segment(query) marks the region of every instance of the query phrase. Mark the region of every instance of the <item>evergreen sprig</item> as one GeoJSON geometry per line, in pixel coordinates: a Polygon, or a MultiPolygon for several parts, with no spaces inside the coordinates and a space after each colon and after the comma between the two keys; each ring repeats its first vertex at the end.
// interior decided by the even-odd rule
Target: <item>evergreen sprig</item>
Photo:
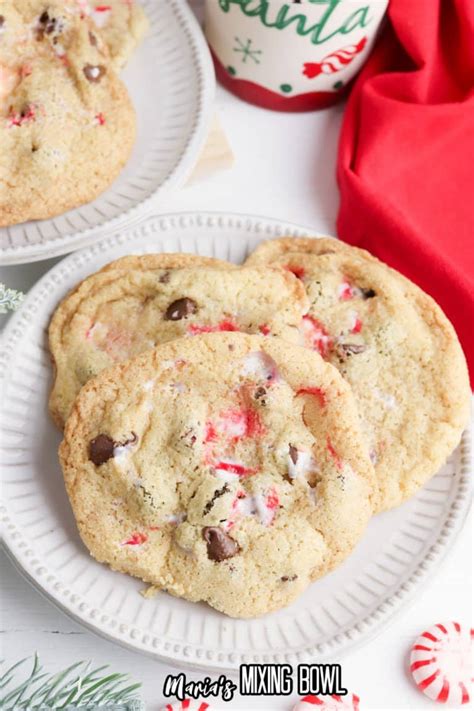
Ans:
{"type": "Polygon", "coordinates": [[[24,294],[20,291],[15,290],[10,288],[7,288],[5,284],[0,283],[0,313],[3,314],[7,313],[9,311],[15,311],[19,307],[22,302],[24,298],[24,294]]]}
{"type": "Polygon", "coordinates": [[[107,665],[91,669],[91,662],[80,661],[55,674],[49,674],[43,671],[37,655],[35,653],[32,669],[28,677],[19,685],[12,684],[18,668],[28,660],[24,659],[11,666],[0,678],[0,709],[7,711],[61,709],[65,711],[79,708],[84,710],[101,708],[116,711],[141,711],[145,708],[135,694],[141,685],[137,683],[129,684],[128,674],[115,673],[103,674],[104,670],[109,669],[107,665]]]}

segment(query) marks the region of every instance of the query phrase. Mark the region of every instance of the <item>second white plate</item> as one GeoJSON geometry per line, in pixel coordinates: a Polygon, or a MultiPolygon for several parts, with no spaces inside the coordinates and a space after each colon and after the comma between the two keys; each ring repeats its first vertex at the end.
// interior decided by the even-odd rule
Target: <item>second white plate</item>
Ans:
{"type": "Polygon", "coordinates": [[[140,0],[150,21],[150,29],[147,36],[126,67],[123,76],[136,110],[137,118],[137,141],[128,164],[110,188],[93,202],[48,220],[28,222],[0,229],[0,264],[15,264],[45,259],[67,253],[97,241],[98,230],[104,233],[130,224],[142,215],[145,208],[152,207],[151,200],[158,198],[167,190],[182,186],[191,173],[208,134],[215,91],[215,76],[208,48],[200,28],[186,0],[140,0]]]}
{"type": "Polygon", "coordinates": [[[123,254],[148,252],[185,251],[239,262],[263,239],[284,235],[301,236],[309,234],[306,229],[272,220],[238,215],[186,214],[152,218],[126,234],[116,234],[63,260],[38,282],[7,326],[0,355],[0,373],[3,377],[2,419],[0,425],[0,459],[3,482],[3,503],[0,515],[8,553],[31,582],[73,618],[108,638],[172,663],[216,669],[236,670],[241,663],[296,663],[340,655],[343,650],[370,637],[412,597],[452,543],[469,507],[470,450],[468,434],[443,468],[416,497],[399,508],[373,518],[359,547],[339,569],[312,585],[291,607],[256,620],[232,620],[202,604],[193,604],[162,593],[148,601],[138,594],[145,585],[95,562],[80,541],[65,491],[56,452],[61,436],[48,418],[47,403],[51,374],[45,331],[53,310],[65,293],[84,277],[123,254]]]}

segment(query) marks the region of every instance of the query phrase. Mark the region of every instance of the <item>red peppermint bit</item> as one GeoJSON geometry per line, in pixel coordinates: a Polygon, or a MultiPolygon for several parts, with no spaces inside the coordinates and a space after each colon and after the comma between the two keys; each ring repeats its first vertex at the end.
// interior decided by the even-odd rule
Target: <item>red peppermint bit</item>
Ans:
{"type": "Polygon", "coordinates": [[[353,288],[352,287],[348,280],[344,280],[339,287],[338,292],[338,296],[339,300],[344,301],[351,300],[354,296],[353,288]]]}
{"type": "Polygon", "coordinates": [[[228,531],[235,525],[235,521],[233,516],[235,516],[238,510],[239,501],[246,498],[246,492],[243,490],[238,490],[234,498],[231,505],[231,515],[224,524],[224,528],[228,531]]]}
{"type": "Polygon", "coordinates": [[[87,340],[91,339],[93,330],[95,329],[95,323],[92,323],[90,327],[87,330],[85,336],[87,340]]]}
{"type": "Polygon", "coordinates": [[[343,466],[342,460],[336,451],[333,445],[329,436],[327,438],[327,449],[334,460],[337,468],[338,470],[342,470],[343,466]]]}
{"type": "Polygon", "coordinates": [[[303,317],[303,333],[306,340],[313,349],[317,350],[322,357],[327,357],[329,354],[333,344],[333,339],[325,327],[317,318],[307,315],[303,317]]]}
{"type": "Polygon", "coordinates": [[[36,120],[36,108],[34,104],[31,104],[24,108],[21,112],[11,112],[9,116],[9,127],[17,127],[21,126],[25,123],[31,122],[36,120]]]}
{"type": "Polygon", "coordinates": [[[129,539],[125,541],[121,544],[122,546],[129,545],[133,546],[137,545],[141,545],[146,542],[148,538],[147,534],[138,532],[134,532],[129,539]]]}
{"type": "Polygon", "coordinates": [[[187,330],[188,334],[195,335],[204,333],[223,332],[234,332],[240,330],[238,326],[231,321],[227,320],[223,320],[218,324],[214,326],[206,325],[201,326],[196,324],[190,324],[187,330]]]}
{"type": "Polygon", "coordinates": [[[267,496],[266,501],[266,506],[271,510],[272,510],[276,509],[279,505],[280,501],[277,493],[275,489],[273,488],[272,488],[267,496]]]}
{"type": "Polygon", "coordinates": [[[305,271],[304,267],[296,265],[287,265],[286,264],[285,269],[290,272],[296,277],[301,280],[303,279],[305,275],[305,271]]]}
{"type": "Polygon", "coordinates": [[[32,68],[31,64],[27,63],[20,68],[20,76],[22,79],[27,77],[31,75],[32,73],[32,68]]]}
{"type": "Polygon", "coordinates": [[[96,5],[95,7],[95,11],[98,12],[104,12],[109,11],[113,8],[109,5],[96,5]]]}
{"type": "Polygon", "coordinates": [[[238,490],[240,491],[237,491],[236,495],[232,503],[231,507],[233,511],[237,509],[238,507],[239,500],[246,498],[246,492],[242,490],[238,490]]]}
{"type": "Polygon", "coordinates": [[[261,435],[265,433],[265,429],[257,412],[253,408],[236,409],[234,408],[220,413],[218,421],[215,423],[210,422],[206,423],[205,442],[215,441],[219,435],[228,440],[235,442],[244,437],[253,437],[261,435]]]}
{"type": "Polygon", "coordinates": [[[97,123],[97,125],[101,126],[105,125],[106,121],[104,114],[101,112],[95,116],[95,119],[97,123]]]}
{"type": "Polygon", "coordinates": [[[151,531],[156,531],[160,530],[160,527],[158,526],[150,526],[149,529],[151,531]]]}
{"type": "Polygon", "coordinates": [[[262,334],[266,336],[270,334],[272,332],[267,324],[263,324],[259,326],[259,330],[262,334]]]}
{"type": "Polygon", "coordinates": [[[272,525],[276,515],[276,511],[280,504],[279,498],[276,489],[272,488],[266,497],[265,501],[265,505],[267,509],[271,512],[269,517],[266,521],[266,526],[272,525]]]}
{"type": "Polygon", "coordinates": [[[259,416],[258,412],[252,409],[245,410],[246,430],[245,435],[248,437],[252,437],[261,436],[265,434],[266,430],[259,416]]]}
{"type": "Polygon", "coordinates": [[[220,470],[229,472],[235,474],[239,476],[246,476],[250,475],[255,474],[257,470],[237,463],[223,461],[219,461],[213,465],[216,470],[220,470]]]}
{"type": "Polygon", "coordinates": [[[212,422],[207,422],[205,426],[205,430],[204,441],[205,443],[212,442],[217,440],[217,432],[212,422]]]}
{"type": "Polygon", "coordinates": [[[304,387],[297,390],[296,395],[298,396],[304,394],[315,396],[318,400],[321,407],[325,407],[327,403],[327,395],[323,389],[316,387],[304,387]]]}
{"type": "Polygon", "coordinates": [[[355,334],[360,332],[362,329],[362,322],[358,316],[356,316],[354,322],[354,324],[351,330],[351,333],[355,334]]]}

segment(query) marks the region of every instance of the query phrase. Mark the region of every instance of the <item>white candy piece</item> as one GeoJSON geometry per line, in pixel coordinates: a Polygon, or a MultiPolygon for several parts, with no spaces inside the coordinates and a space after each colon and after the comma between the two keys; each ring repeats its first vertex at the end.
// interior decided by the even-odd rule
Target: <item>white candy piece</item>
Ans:
{"type": "Polygon", "coordinates": [[[397,403],[396,399],[392,394],[383,392],[378,389],[379,388],[374,388],[374,393],[377,399],[381,401],[385,405],[386,409],[392,410],[396,407],[397,403]]]}
{"type": "Polygon", "coordinates": [[[247,355],[245,359],[242,371],[244,375],[253,375],[257,380],[262,380],[267,382],[274,381],[278,376],[277,368],[275,363],[271,357],[266,353],[262,351],[257,351],[247,355]]]}
{"type": "Polygon", "coordinates": [[[93,9],[91,15],[93,21],[97,28],[101,29],[107,24],[110,18],[111,13],[110,9],[100,11],[93,9]]]}
{"type": "Polygon", "coordinates": [[[297,450],[296,463],[289,453],[287,461],[288,465],[288,474],[291,479],[295,479],[299,477],[305,477],[310,472],[319,470],[316,463],[310,452],[301,450],[297,450]]]}

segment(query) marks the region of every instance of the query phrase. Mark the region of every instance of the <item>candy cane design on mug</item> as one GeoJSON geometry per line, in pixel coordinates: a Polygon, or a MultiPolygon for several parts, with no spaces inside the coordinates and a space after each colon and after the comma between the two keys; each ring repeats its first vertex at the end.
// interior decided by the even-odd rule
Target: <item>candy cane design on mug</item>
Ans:
{"type": "Polygon", "coordinates": [[[432,700],[453,705],[461,705],[468,704],[472,698],[472,663],[471,658],[474,629],[462,628],[458,622],[438,623],[421,634],[417,639],[411,650],[410,663],[410,670],[419,689],[432,700]]]}
{"type": "Polygon", "coordinates": [[[353,61],[355,57],[363,51],[367,44],[368,39],[365,35],[358,43],[343,47],[327,55],[319,63],[312,63],[308,62],[304,64],[303,73],[305,76],[311,79],[323,74],[332,74],[342,70],[353,61]]]}
{"type": "Polygon", "coordinates": [[[343,697],[338,695],[319,696],[309,695],[301,698],[293,708],[292,711],[360,711],[359,703],[361,699],[355,694],[349,693],[343,697]]]}

